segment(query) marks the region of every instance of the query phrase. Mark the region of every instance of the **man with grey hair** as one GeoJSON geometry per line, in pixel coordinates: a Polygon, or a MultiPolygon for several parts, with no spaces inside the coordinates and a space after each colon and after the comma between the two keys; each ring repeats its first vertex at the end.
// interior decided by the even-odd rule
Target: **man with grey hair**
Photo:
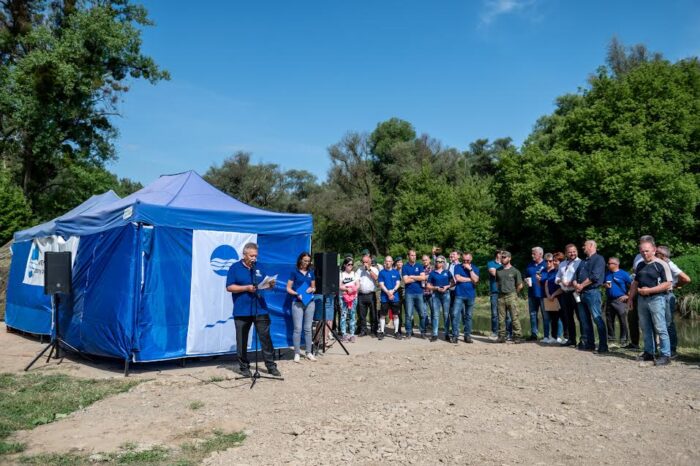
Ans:
{"type": "Polygon", "coordinates": [[[258,290],[258,285],[266,275],[257,263],[258,251],[258,245],[254,243],[248,243],[244,246],[242,259],[232,265],[227,273],[226,290],[232,293],[233,307],[233,313],[236,330],[236,343],[240,373],[246,377],[252,377],[250,366],[247,356],[248,335],[252,325],[254,324],[260,341],[263,357],[269,374],[275,376],[281,375],[274,360],[274,350],[270,334],[270,319],[267,308],[264,307],[258,290]]]}
{"type": "Polygon", "coordinates": [[[541,272],[546,268],[546,263],[543,259],[543,249],[538,246],[532,248],[531,252],[532,260],[526,267],[524,275],[526,284],[528,285],[528,305],[530,317],[531,333],[527,340],[538,341],[539,314],[541,311],[545,332],[549,324],[549,318],[544,310],[544,306],[543,299],[544,295],[540,280],[541,272]]]}
{"type": "Polygon", "coordinates": [[[676,298],[673,290],[678,289],[691,282],[690,277],[677,266],[670,258],[671,257],[670,248],[662,245],[657,247],[656,254],[657,258],[665,262],[669,267],[672,279],[672,287],[665,296],[666,300],[666,312],[665,314],[671,349],[671,355],[673,358],[676,354],[677,344],[677,334],[674,319],[674,315],[676,303],[676,298]]]}
{"type": "Polygon", "coordinates": [[[593,240],[587,240],[584,244],[584,251],[587,257],[582,262],[576,271],[574,283],[575,291],[580,294],[581,304],[580,321],[582,328],[582,335],[584,339],[584,350],[595,350],[595,344],[593,326],[594,321],[598,331],[599,343],[597,353],[608,353],[606,324],[602,316],[602,304],[600,288],[604,283],[605,273],[605,259],[597,251],[597,243],[593,240]]]}

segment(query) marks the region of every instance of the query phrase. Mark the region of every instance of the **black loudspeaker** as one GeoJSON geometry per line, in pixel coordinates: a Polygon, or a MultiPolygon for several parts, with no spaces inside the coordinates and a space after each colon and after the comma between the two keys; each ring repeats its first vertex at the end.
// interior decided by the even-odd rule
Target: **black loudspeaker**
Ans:
{"type": "Polygon", "coordinates": [[[339,290],[339,279],[338,252],[314,253],[314,258],[315,276],[317,293],[326,294],[337,294],[339,290]]]}
{"type": "Polygon", "coordinates": [[[45,252],[44,257],[44,294],[51,295],[58,293],[70,294],[72,290],[72,272],[71,261],[72,255],[70,251],[65,252],[45,252]]]}

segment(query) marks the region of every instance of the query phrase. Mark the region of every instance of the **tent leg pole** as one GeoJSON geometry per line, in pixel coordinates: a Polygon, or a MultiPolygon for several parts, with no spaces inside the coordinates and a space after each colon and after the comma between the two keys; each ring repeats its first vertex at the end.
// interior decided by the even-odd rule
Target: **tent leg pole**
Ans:
{"type": "Polygon", "coordinates": [[[129,375],[129,368],[130,362],[128,358],[126,360],[125,358],[124,371],[124,377],[128,377],[129,375]]]}

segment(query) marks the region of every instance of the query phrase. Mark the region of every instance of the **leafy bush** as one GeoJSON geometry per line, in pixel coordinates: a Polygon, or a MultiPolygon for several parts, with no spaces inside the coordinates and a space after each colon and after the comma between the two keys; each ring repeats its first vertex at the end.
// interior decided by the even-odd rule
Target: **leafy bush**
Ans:
{"type": "Polygon", "coordinates": [[[677,266],[691,278],[691,283],[679,289],[675,294],[679,297],[691,294],[700,294],[700,254],[693,254],[691,255],[684,255],[672,259],[677,266]]]}

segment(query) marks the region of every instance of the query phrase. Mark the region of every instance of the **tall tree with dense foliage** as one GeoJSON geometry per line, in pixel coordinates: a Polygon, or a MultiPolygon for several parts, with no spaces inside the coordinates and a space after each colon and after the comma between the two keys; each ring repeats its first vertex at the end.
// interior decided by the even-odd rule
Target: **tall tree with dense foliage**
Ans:
{"type": "Polygon", "coordinates": [[[523,248],[532,244],[561,248],[564,242],[593,238],[602,242],[604,253],[633,254],[638,236],[647,232],[678,249],[699,238],[700,172],[700,63],[696,57],[672,63],[634,47],[626,60],[620,57],[619,45],[612,44],[608,67],[602,67],[590,80],[590,87],[580,94],[561,97],[553,114],[542,118],[524,145],[522,154],[510,153],[501,160],[497,173],[499,200],[504,207],[501,228],[504,235],[523,248]]]}
{"type": "Polygon", "coordinates": [[[115,157],[113,142],[117,132],[110,119],[117,114],[116,105],[128,88],[128,80],[142,78],[154,83],[169,76],[149,58],[141,53],[141,27],[151,24],[143,7],[126,0],[1,0],[0,5],[0,163],[9,171],[40,219],[62,213],[43,200],[50,191],[69,190],[77,172],[98,170],[115,157]]]}

